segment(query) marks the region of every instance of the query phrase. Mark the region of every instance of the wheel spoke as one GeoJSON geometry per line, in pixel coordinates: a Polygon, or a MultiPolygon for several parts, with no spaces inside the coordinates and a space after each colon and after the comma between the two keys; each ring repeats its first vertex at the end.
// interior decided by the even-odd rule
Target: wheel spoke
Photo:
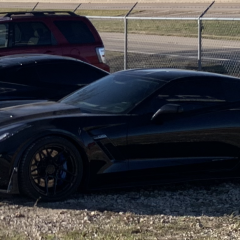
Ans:
{"type": "Polygon", "coordinates": [[[34,165],[38,166],[40,162],[40,161],[36,159],[36,154],[33,159],[35,162],[33,165],[34,167],[34,165]]]}
{"type": "Polygon", "coordinates": [[[34,177],[33,175],[33,179],[36,180],[37,180],[38,184],[40,184],[40,181],[41,177],[40,176],[36,176],[34,177]]]}
{"type": "Polygon", "coordinates": [[[34,177],[32,174],[32,178],[35,179],[40,179],[42,178],[38,175],[34,175],[34,177]]]}
{"type": "Polygon", "coordinates": [[[58,163],[58,167],[63,167],[63,165],[67,162],[68,158],[64,158],[64,159],[59,165],[58,163]]]}
{"type": "Polygon", "coordinates": [[[77,175],[71,172],[66,169],[62,168],[61,170],[69,174],[70,175],[74,176],[75,178],[76,176],[77,175]]]}
{"type": "Polygon", "coordinates": [[[57,178],[58,180],[62,180],[63,182],[72,183],[72,181],[61,178],[57,178]]]}
{"type": "Polygon", "coordinates": [[[47,149],[43,149],[41,152],[41,153],[45,158],[48,157],[46,153],[44,153],[48,150],[47,149]]]}
{"type": "Polygon", "coordinates": [[[54,150],[52,149],[51,148],[49,152],[49,149],[46,149],[47,155],[48,157],[52,158],[52,154],[54,150]]]}
{"type": "Polygon", "coordinates": [[[53,157],[54,160],[58,159],[61,155],[62,154],[65,152],[63,151],[59,152],[58,152],[56,156],[53,157]]]}
{"type": "Polygon", "coordinates": [[[32,177],[35,177],[40,175],[37,173],[35,174],[31,174],[32,177]]]}
{"type": "Polygon", "coordinates": [[[58,178],[57,175],[58,175],[58,171],[57,171],[55,176],[54,179],[54,195],[56,195],[56,190],[58,178]]]}
{"type": "Polygon", "coordinates": [[[44,159],[42,155],[42,151],[38,153],[39,155],[40,161],[43,161],[44,159]]]}
{"type": "MultiPolygon", "coordinates": [[[[36,169],[32,169],[31,172],[31,173],[37,170],[39,168],[34,168],[36,169]]],[[[33,164],[33,166],[34,166],[34,165],[33,164]]]]}
{"type": "Polygon", "coordinates": [[[68,157],[66,158],[65,156],[64,159],[61,160],[60,158],[62,153],[63,155],[64,153],[64,151],[59,152],[56,156],[53,157],[54,164],[58,167],[60,167],[64,165],[64,163],[66,163],[68,159],[68,157]]]}
{"type": "Polygon", "coordinates": [[[45,186],[46,194],[48,197],[48,178],[49,177],[45,176],[45,186]]]}

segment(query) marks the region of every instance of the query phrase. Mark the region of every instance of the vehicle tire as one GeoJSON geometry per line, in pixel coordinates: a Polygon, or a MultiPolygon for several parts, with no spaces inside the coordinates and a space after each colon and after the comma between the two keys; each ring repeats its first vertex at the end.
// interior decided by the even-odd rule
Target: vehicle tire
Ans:
{"type": "Polygon", "coordinates": [[[62,200],[69,196],[72,193],[76,191],[82,179],[83,173],[83,165],[80,153],[72,143],[61,137],[45,137],[32,144],[26,151],[19,165],[19,188],[21,193],[29,197],[46,201],[57,201],[62,200]]]}

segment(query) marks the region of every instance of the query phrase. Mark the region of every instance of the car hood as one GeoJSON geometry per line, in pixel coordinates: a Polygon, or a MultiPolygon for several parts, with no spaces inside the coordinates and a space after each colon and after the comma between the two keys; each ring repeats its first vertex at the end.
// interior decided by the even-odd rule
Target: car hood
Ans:
{"type": "Polygon", "coordinates": [[[3,108],[0,109],[0,124],[3,125],[6,123],[9,124],[9,123],[18,121],[31,119],[35,118],[48,117],[62,115],[71,114],[75,114],[80,113],[80,109],[74,106],[56,102],[40,102],[38,103],[33,103],[15,106],[3,108]]]}

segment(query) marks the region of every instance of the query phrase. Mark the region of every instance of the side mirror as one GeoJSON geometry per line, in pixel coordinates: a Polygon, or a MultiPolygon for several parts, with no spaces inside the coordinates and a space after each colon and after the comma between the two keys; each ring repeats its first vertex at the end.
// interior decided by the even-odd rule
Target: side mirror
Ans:
{"type": "Polygon", "coordinates": [[[179,113],[183,112],[183,110],[182,106],[181,106],[177,104],[167,104],[163,106],[152,116],[151,120],[153,121],[157,121],[161,116],[166,115],[179,113]]]}

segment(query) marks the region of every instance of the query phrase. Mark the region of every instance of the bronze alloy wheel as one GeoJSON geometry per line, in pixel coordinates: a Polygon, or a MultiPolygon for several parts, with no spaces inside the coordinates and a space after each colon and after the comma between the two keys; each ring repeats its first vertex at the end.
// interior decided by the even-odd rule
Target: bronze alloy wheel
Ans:
{"type": "Polygon", "coordinates": [[[82,161],[79,153],[75,146],[65,139],[57,137],[48,137],[40,140],[32,145],[25,154],[20,166],[20,187],[23,193],[31,197],[36,198],[40,197],[44,200],[51,201],[62,200],[75,190],[80,183],[82,176],[82,161]]]}

